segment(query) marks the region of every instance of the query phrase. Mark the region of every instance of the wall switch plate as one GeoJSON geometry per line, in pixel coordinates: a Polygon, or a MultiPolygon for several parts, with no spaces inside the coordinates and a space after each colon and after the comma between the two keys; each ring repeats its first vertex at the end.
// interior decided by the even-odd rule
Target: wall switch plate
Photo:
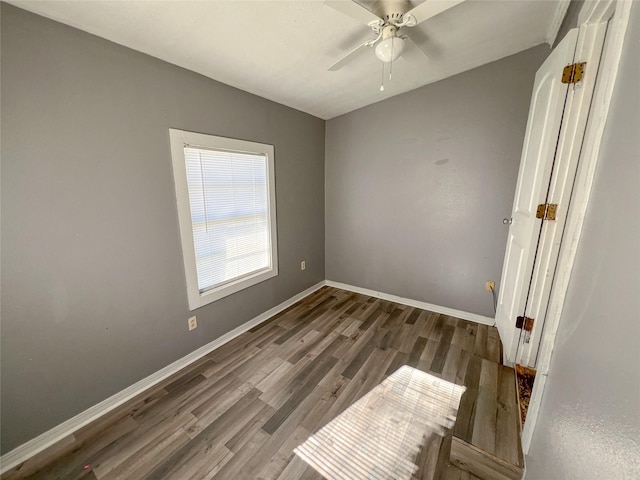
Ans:
{"type": "Polygon", "coordinates": [[[487,280],[485,286],[485,290],[490,292],[495,290],[495,281],[487,280]]]}
{"type": "Polygon", "coordinates": [[[301,270],[305,270],[306,268],[306,263],[305,261],[301,261],[300,268],[301,270]]]}
{"type": "Polygon", "coordinates": [[[193,330],[197,328],[197,320],[196,316],[195,316],[188,318],[188,325],[189,331],[193,330]]]}

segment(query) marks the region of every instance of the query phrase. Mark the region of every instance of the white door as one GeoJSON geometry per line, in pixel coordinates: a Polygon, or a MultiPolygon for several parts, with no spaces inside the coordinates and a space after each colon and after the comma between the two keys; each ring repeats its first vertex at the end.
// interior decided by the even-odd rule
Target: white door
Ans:
{"type": "Polygon", "coordinates": [[[548,188],[569,85],[561,83],[561,72],[566,65],[572,64],[577,40],[578,29],[571,30],[554,50],[536,73],[526,132],[517,183],[504,261],[496,312],[496,324],[503,344],[506,363],[515,363],[520,330],[515,327],[516,317],[523,315],[531,278],[542,221],[536,218],[537,204],[544,203],[548,188]]]}
{"type": "Polygon", "coordinates": [[[563,234],[579,157],[603,46],[607,27],[606,22],[582,27],[579,31],[574,62],[586,62],[584,78],[577,84],[569,86],[556,152],[547,194],[540,202],[557,205],[556,221],[543,221],[526,304],[523,316],[535,319],[532,332],[521,332],[516,357],[516,363],[535,368],[540,343],[563,234]]]}
{"type": "Polygon", "coordinates": [[[584,134],[606,31],[606,22],[571,30],[554,50],[537,72],[529,115],[504,262],[496,315],[496,322],[504,346],[506,362],[535,367],[537,356],[567,213],[581,145],[584,134]],[[562,84],[561,75],[564,67],[575,62],[586,62],[584,77],[578,84],[562,84]],[[536,219],[537,205],[546,203],[557,205],[556,221],[536,219]],[[533,317],[534,323],[532,332],[515,329],[516,316],[533,317]]]}

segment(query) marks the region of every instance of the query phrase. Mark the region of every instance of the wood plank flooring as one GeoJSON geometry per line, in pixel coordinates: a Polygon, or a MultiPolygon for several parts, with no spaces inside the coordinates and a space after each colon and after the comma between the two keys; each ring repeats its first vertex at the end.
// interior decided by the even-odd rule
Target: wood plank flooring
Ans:
{"type": "Polygon", "coordinates": [[[295,447],[405,363],[467,387],[461,403],[454,434],[458,455],[446,474],[446,480],[476,480],[471,473],[486,472],[468,465],[485,453],[502,468],[514,464],[514,478],[522,464],[513,370],[500,365],[501,345],[495,328],[326,286],[266,322],[237,337],[162,385],[66,439],[59,445],[4,474],[2,479],[69,479],[321,479],[320,475],[292,454],[295,447]]]}

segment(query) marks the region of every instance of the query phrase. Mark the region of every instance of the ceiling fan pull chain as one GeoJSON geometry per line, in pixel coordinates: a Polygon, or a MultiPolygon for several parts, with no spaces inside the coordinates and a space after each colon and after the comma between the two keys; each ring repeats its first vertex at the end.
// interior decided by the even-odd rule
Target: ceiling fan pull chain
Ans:
{"type": "Polygon", "coordinates": [[[385,88],[384,87],[384,65],[386,65],[382,62],[381,61],[382,65],[382,71],[381,82],[380,91],[383,92],[385,88]]]}

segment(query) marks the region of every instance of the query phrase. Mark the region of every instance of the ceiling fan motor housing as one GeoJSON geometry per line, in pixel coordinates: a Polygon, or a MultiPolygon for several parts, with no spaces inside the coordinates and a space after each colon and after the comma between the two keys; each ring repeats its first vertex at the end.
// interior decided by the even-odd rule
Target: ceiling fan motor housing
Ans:
{"type": "Polygon", "coordinates": [[[384,19],[386,23],[397,25],[396,24],[402,23],[404,14],[402,13],[391,13],[393,14],[386,15],[382,18],[384,19]]]}
{"type": "Polygon", "coordinates": [[[395,24],[402,23],[404,14],[412,8],[408,0],[379,0],[374,7],[374,12],[388,24],[395,24]]]}
{"type": "Polygon", "coordinates": [[[395,37],[397,32],[398,32],[398,27],[389,24],[389,25],[384,26],[382,30],[382,39],[385,40],[389,38],[395,37]]]}

